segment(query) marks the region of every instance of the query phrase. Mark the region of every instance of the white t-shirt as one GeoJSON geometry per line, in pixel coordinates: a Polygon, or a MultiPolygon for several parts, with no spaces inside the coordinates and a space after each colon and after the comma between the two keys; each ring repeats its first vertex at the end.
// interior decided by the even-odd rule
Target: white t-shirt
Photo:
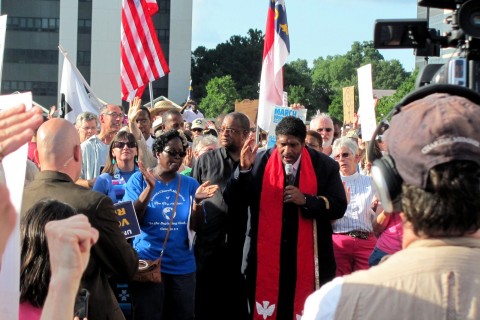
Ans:
{"type": "Polygon", "coordinates": [[[195,119],[200,118],[204,118],[204,116],[197,108],[197,113],[193,112],[190,107],[183,112],[182,116],[185,122],[189,122],[192,123],[195,119]]]}

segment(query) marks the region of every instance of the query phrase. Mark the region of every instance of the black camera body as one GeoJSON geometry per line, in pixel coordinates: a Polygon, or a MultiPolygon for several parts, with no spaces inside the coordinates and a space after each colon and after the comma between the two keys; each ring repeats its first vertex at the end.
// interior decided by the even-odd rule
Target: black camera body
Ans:
{"type": "Polygon", "coordinates": [[[418,6],[453,10],[452,15],[447,18],[447,22],[451,25],[451,30],[444,35],[440,35],[438,30],[428,27],[428,21],[424,19],[392,20],[375,20],[374,47],[378,49],[409,48],[415,49],[415,56],[436,57],[440,56],[440,48],[456,48],[457,54],[444,64],[427,64],[421,69],[416,85],[418,87],[433,83],[461,85],[480,93],[480,1],[476,0],[418,0],[418,6]]]}

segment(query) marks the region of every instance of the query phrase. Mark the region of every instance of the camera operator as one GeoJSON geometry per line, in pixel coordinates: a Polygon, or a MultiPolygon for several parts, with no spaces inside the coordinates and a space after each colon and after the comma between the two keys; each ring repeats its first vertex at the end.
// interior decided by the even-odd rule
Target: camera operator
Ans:
{"type": "Polygon", "coordinates": [[[376,161],[373,166],[390,178],[384,180],[386,192],[394,199],[392,207],[396,207],[396,199],[401,199],[401,215],[403,222],[403,249],[370,269],[335,279],[310,296],[306,302],[302,319],[374,319],[378,318],[401,319],[480,319],[480,270],[475,262],[480,261],[480,130],[480,96],[474,92],[459,86],[438,86],[430,86],[429,90],[423,90],[423,96],[416,94],[393,116],[390,128],[384,136],[392,166],[379,167],[388,161],[385,157],[376,161]],[[395,182],[401,186],[397,193],[392,192],[395,182]],[[433,93],[441,87],[444,93],[433,93]]]}

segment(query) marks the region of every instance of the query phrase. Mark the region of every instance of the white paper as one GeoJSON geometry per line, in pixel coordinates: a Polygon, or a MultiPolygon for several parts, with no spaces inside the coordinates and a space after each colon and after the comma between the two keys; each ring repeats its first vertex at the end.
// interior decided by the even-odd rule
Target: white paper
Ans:
{"type": "MultiPolygon", "coordinates": [[[[23,195],[28,149],[28,145],[26,144],[14,152],[8,155],[3,159],[2,163],[5,174],[6,184],[9,190],[11,200],[17,213],[17,221],[13,233],[8,242],[3,256],[0,274],[0,318],[3,320],[18,320],[19,304],[20,261],[20,230],[19,226],[21,205],[23,195]]],[[[6,109],[22,103],[26,105],[28,111],[32,106],[32,96],[29,91],[28,93],[0,96],[0,109],[6,109]]]]}
{"type": "Polygon", "coordinates": [[[368,64],[357,69],[358,78],[359,100],[359,108],[358,113],[361,125],[362,137],[362,141],[370,141],[374,132],[376,128],[375,107],[375,102],[373,97],[372,78],[372,65],[368,64]]]}

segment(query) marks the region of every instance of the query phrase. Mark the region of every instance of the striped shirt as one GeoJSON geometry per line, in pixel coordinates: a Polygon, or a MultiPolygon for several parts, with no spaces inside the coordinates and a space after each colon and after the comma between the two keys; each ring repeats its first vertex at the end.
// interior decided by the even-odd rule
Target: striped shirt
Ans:
{"type": "Polygon", "coordinates": [[[373,232],[372,222],[371,222],[373,211],[371,208],[371,204],[374,196],[374,190],[370,176],[361,175],[357,172],[352,175],[346,176],[341,175],[342,182],[346,182],[346,186],[350,188],[350,201],[347,207],[346,212],[343,218],[333,221],[332,226],[334,233],[344,233],[356,230],[356,231],[373,232]]]}

